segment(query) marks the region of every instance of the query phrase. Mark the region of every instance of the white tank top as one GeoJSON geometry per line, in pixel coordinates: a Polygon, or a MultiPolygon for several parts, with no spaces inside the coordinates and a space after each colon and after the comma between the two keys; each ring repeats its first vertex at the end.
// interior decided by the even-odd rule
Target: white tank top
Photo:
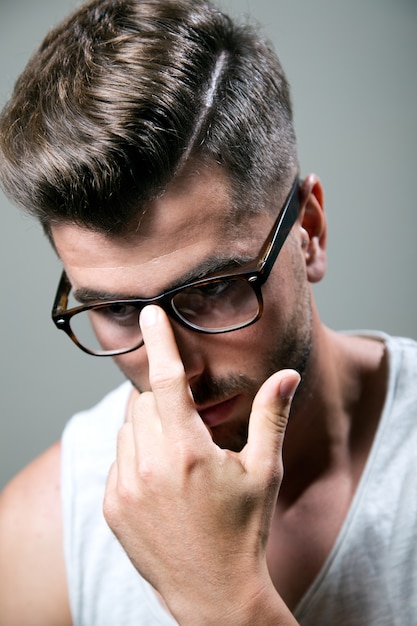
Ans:
{"type": "MultiPolygon", "coordinates": [[[[298,606],[294,615],[303,626],[413,626],[417,623],[417,344],[411,340],[394,338],[375,333],[362,333],[385,340],[389,354],[389,382],[385,405],[372,449],[346,519],[336,542],[319,575],[298,606]]],[[[138,574],[108,527],[102,515],[103,496],[109,468],[115,457],[117,433],[124,419],[127,401],[131,388],[130,383],[124,383],[91,410],[76,415],[67,423],[62,440],[62,483],[65,554],[71,607],[74,626],[172,626],[177,624],[161,605],[151,587],[138,574]]]]}
{"type": "Polygon", "coordinates": [[[66,426],[62,440],[62,484],[64,531],[64,546],[71,608],[74,626],[174,626],[176,622],[163,608],[151,587],[136,571],[104,519],[102,509],[105,486],[109,469],[115,458],[117,432],[124,420],[127,402],[131,389],[130,383],[126,382],[107,396],[92,410],[75,415],[66,426]]]}

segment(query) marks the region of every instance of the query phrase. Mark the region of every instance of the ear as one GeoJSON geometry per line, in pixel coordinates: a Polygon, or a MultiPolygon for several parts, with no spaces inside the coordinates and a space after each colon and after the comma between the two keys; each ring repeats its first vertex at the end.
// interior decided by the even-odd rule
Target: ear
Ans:
{"type": "Polygon", "coordinates": [[[300,186],[301,201],[301,205],[299,221],[300,226],[299,233],[301,246],[305,260],[308,280],[313,283],[321,280],[325,274],[326,268],[326,261],[327,225],[324,209],[324,195],[322,186],[318,177],[314,174],[309,174],[300,186]]]}

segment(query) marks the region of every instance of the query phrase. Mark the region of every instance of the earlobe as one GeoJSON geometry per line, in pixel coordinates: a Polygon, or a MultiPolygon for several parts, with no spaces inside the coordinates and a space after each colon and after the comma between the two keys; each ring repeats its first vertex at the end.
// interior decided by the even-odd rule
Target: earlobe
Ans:
{"type": "Polygon", "coordinates": [[[321,280],[325,274],[326,266],[326,257],[327,225],[324,210],[324,195],[322,186],[320,180],[315,174],[310,174],[302,183],[300,189],[301,197],[300,230],[301,245],[306,265],[308,280],[313,283],[321,280]]]}

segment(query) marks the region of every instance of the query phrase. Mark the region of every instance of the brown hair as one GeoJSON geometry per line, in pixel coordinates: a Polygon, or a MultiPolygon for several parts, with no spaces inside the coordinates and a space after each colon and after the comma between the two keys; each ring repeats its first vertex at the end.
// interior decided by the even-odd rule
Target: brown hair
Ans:
{"type": "Polygon", "coordinates": [[[139,208],[159,194],[192,157],[204,162],[214,162],[226,169],[234,189],[242,198],[260,201],[271,187],[286,185],[296,165],[296,149],[288,84],[277,57],[268,43],[249,25],[237,25],[206,0],[93,0],[79,9],[49,33],[16,83],[14,91],[0,118],[0,171],[3,187],[12,200],[37,216],[48,233],[51,221],[69,221],[112,234],[123,233],[138,213],[139,208]]]}

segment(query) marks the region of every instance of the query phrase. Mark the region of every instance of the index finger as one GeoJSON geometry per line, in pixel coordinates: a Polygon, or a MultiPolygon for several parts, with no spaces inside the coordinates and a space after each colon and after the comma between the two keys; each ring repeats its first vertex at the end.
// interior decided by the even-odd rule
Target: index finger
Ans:
{"type": "Polygon", "coordinates": [[[161,308],[151,304],[143,309],[140,316],[140,323],[149,365],[149,378],[151,389],[154,394],[163,430],[175,432],[186,430],[189,435],[191,429],[198,428],[200,432],[207,432],[196,410],[194,402],[172,328],[167,316],[161,308]]]}

